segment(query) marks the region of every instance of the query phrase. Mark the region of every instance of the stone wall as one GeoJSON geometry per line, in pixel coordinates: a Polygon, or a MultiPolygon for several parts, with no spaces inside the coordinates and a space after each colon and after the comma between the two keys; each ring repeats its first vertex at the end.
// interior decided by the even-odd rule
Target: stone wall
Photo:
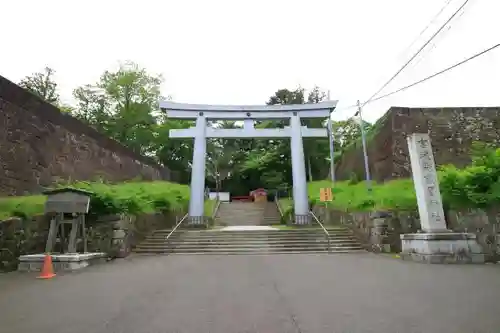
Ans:
{"type": "Polygon", "coordinates": [[[36,96],[0,76],[0,164],[2,168],[0,175],[0,195],[20,195],[37,193],[61,180],[90,180],[101,177],[110,181],[122,181],[137,178],[148,180],[172,180],[169,170],[156,164],[153,160],[135,153],[113,140],[105,136],[71,116],[60,112],[57,108],[43,101],[36,96]]]}
{"type": "MultiPolygon", "coordinates": [[[[373,132],[367,135],[367,147],[372,178],[378,181],[384,181],[396,178],[406,178],[411,177],[411,170],[406,139],[407,135],[416,132],[429,132],[437,165],[453,164],[459,167],[464,166],[470,163],[470,157],[469,150],[472,142],[477,141],[500,144],[500,107],[490,108],[415,108],[391,107],[389,111],[375,124],[373,132]]],[[[345,152],[336,168],[337,177],[344,180],[349,179],[352,172],[356,173],[359,179],[364,179],[364,164],[361,144],[359,143],[345,152]]]]}
{"type": "MultiPolygon", "coordinates": [[[[324,207],[316,206],[314,210],[319,219],[327,224],[340,224],[349,227],[357,238],[367,250],[375,252],[394,252],[399,253],[401,249],[400,234],[419,232],[420,224],[417,212],[407,212],[403,211],[386,213],[374,213],[364,212],[350,213],[331,210],[324,207]]],[[[495,262],[500,260],[500,209],[487,211],[477,210],[447,211],[447,219],[447,227],[453,231],[474,233],[486,256],[487,261],[495,262]]]]}
{"type": "MultiPolygon", "coordinates": [[[[87,243],[89,252],[106,252],[110,258],[127,256],[135,246],[154,230],[170,228],[175,225],[177,219],[182,218],[183,212],[173,212],[166,215],[160,214],[146,214],[139,216],[110,216],[102,218],[97,222],[87,221],[87,243]]],[[[12,218],[5,221],[0,221],[0,272],[6,272],[16,270],[18,263],[18,256],[26,254],[44,253],[49,228],[50,216],[42,215],[29,219],[12,218]]],[[[54,250],[55,254],[61,251],[61,243],[58,238],[54,250]]],[[[78,239],[78,251],[83,253],[83,241],[78,239]]]]}

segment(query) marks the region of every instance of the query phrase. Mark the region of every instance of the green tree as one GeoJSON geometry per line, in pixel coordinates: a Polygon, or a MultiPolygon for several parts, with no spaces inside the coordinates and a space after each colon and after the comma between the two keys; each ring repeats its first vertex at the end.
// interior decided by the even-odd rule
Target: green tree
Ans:
{"type": "Polygon", "coordinates": [[[152,149],[155,153],[156,157],[160,163],[176,173],[178,181],[182,183],[188,183],[190,179],[191,165],[193,154],[193,140],[177,139],[173,139],[169,137],[169,131],[172,129],[179,129],[188,128],[195,125],[192,121],[177,119],[169,119],[166,114],[161,113],[157,118],[158,123],[153,128],[154,137],[152,149]]]}
{"type": "MultiPolygon", "coordinates": [[[[233,154],[233,167],[231,171],[231,175],[225,184],[232,188],[240,188],[242,193],[260,187],[274,188],[284,186],[290,186],[292,182],[290,140],[284,139],[259,139],[257,140],[237,140],[237,148],[233,154]]],[[[326,176],[328,169],[329,146],[327,139],[304,139],[304,148],[307,171],[310,179],[318,179],[326,176]]],[[[271,105],[282,104],[280,105],[293,104],[318,103],[326,99],[326,93],[316,86],[309,92],[302,88],[291,89],[279,89],[268,99],[267,104],[271,105]]],[[[287,120],[267,120],[258,122],[256,128],[282,128],[289,125],[287,120]]],[[[325,119],[307,119],[303,119],[303,124],[313,128],[321,128],[325,126],[325,119]]]]}
{"type": "Polygon", "coordinates": [[[444,203],[451,208],[485,208],[497,206],[500,199],[500,149],[481,143],[475,143],[472,150],[481,151],[482,155],[474,157],[471,165],[463,169],[459,169],[452,165],[445,166],[441,167],[439,174],[440,182],[440,187],[444,203]]]}
{"type": "MultiPolygon", "coordinates": [[[[316,179],[325,177],[324,172],[327,169],[329,156],[329,144],[327,138],[304,138],[304,151],[309,182],[316,179]]],[[[327,94],[316,85],[308,94],[307,101],[310,104],[319,103],[326,100],[327,94]]],[[[309,119],[304,119],[303,124],[311,128],[325,128],[327,123],[326,119],[316,118],[309,119]]]]}
{"type": "MultiPolygon", "coordinates": [[[[358,120],[351,117],[347,120],[337,121],[333,122],[332,126],[332,130],[335,144],[336,148],[342,151],[346,150],[356,142],[360,142],[361,138],[361,128],[358,120]]],[[[372,128],[372,124],[365,121],[364,122],[365,133],[368,133],[372,128]]]]}
{"type": "Polygon", "coordinates": [[[57,105],[59,101],[59,96],[57,92],[57,83],[54,81],[53,76],[55,72],[51,67],[45,67],[43,71],[34,73],[33,74],[22,79],[19,83],[20,86],[28,90],[34,94],[38,96],[47,102],[52,104],[57,105]]]}
{"type": "Polygon", "coordinates": [[[267,103],[269,105],[275,105],[279,104],[283,105],[298,104],[304,104],[305,100],[304,99],[305,89],[299,87],[294,90],[280,89],[273,94],[269,99],[267,103]]]}
{"type": "Polygon", "coordinates": [[[99,131],[108,134],[110,130],[109,126],[113,119],[109,100],[104,91],[95,86],[89,85],[84,85],[86,86],[79,87],[73,91],[73,96],[77,102],[77,106],[73,111],[73,115],[84,122],[95,128],[99,131]]]}
{"type": "MultiPolygon", "coordinates": [[[[245,192],[260,187],[265,187],[272,188],[284,184],[291,184],[291,163],[290,144],[289,140],[265,139],[250,140],[239,140],[234,166],[236,166],[231,174],[231,179],[237,179],[238,185],[246,187],[245,192]]],[[[268,100],[267,105],[286,104],[303,104],[305,101],[305,90],[300,87],[293,90],[285,89],[278,89],[268,100]]],[[[256,128],[282,128],[288,125],[288,120],[266,120],[256,122],[256,128]]]]}
{"type": "Polygon", "coordinates": [[[58,107],[59,109],[62,113],[73,114],[73,113],[75,110],[75,108],[69,105],[65,104],[60,104],[58,107]]]}
{"type": "Polygon", "coordinates": [[[138,153],[149,155],[154,155],[155,128],[158,123],[157,118],[159,113],[158,102],[161,98],[160,89],[163,78],[159,75],[149,74],[145,69],[132,62],[129,62],[121,65],[117,71],[104,71],[98,83],[77,88],[74,92],[74,96],[77,100],[78,106],[75,115],[138,153]]]}

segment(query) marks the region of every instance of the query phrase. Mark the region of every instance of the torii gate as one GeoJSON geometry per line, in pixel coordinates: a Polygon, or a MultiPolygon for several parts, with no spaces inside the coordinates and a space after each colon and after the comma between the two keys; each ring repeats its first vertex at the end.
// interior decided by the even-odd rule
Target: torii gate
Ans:
{"type": "Polygon", "coordinates": [[[167,113],[168,118],[174,118],[196,120],[196,126],[188,129],[173,129],[169,131],[170,138],[194,138],[194,149],[192,167],[189,210],[189,224],[204,224],[204,210],[206,138],[291,138],[291,147],[295,224],[309,224],[310,220],[303,143],[302,137],[328,137],[327,128],[309,128],[301,125],[301,118],[328,118],[337,105],[337,101],[328,101],[315,104],[285,105],[242,106],[238,105],[209,105],[189,104],[161,101],[160,108],[167,113]],[[207,127],[207,119],[214,120],[244,120],[244,127],[240,129],[222,129],[207,127]],[[255,129],[254,120],[270,120],[272,119],[290,119],[290,125],[284,128],[268,129],[255,129]]]}

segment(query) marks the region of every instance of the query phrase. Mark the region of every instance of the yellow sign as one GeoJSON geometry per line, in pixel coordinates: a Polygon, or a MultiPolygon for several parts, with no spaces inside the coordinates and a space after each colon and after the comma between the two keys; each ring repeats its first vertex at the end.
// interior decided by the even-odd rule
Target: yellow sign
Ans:
{"type": "Polygon", "coordinates": [[[333,199],[332,189],[330,188],[321,188],[320,191],[320,201],[325,202],[332,201],[333,199]]]}

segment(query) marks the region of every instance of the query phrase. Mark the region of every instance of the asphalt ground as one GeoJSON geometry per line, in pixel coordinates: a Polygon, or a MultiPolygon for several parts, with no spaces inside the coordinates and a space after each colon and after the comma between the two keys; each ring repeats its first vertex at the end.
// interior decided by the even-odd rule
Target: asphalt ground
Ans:
{"type": "Polygon", "coordinates": [[[304,254],[220,256],[214,255],[183,255],[135,256],[88,268],[76,273],[59,274],[52,280],[38,280],[30,273],[12,273],[0,275],[0,333],[175,333],[248,333],[252,332],[265,333],[359,333],[364,332],[391,333],[445,333],[500,332],[500,265],[428,265],[402,261],[394,258],[367,253],[351,254],[304,254]]]}

